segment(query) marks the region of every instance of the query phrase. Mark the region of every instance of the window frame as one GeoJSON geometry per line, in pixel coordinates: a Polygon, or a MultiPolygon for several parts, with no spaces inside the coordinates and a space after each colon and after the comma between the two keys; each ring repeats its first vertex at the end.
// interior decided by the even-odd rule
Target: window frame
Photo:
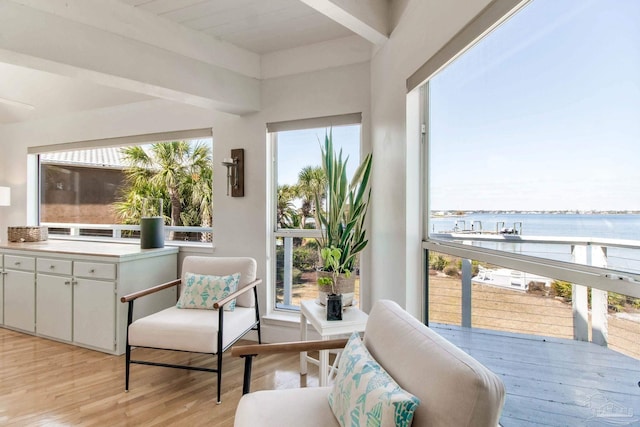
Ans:
{"type": "Polygon", "coordinates": [[[477,16],[413,74],[407,80],[407,112],[419,118],[420,128],[418,138],[422,139],[420,160],[422,165],[421,194],[423,199],[422,220],[422,249],[423,253],[422,274],[425,292],[423,296],[425,315],[427,321],[428,305],[428,250],[466,259],[485,262],[516,270],[528,272],[606,291],[614,292],[634,297],[640,297],[640,274],[537,257],[473,246],[458,242],[433,239],[429,237],[430,222],[429,187],[430,183],[428,122],[430,106],[428,102],[429,80],[440,70],[464,53],[495,28],[533,0],[494,0],[477,16]]]}
{"type": "Polygon", "coordinates": [[[267,289],[267,312],[271,315],[275,313],[287,316],[299,316],[299,308],[291,307],[276,307],[276,279],[277,269],[276,242],[278,238],[295,237],[308,237],[312,235],[319,235],[319,231],[310,229],[303,230],[299,229],[284,229],[278,228],[276,210],[277,206],[278,170],[278,132],[288,131],[324,128],[328,129],[335,126],[354,125],[360,126],[359,147],[359,154],[361,158],[364,154],[362,116],[361,112],[352,113],[276,122],[266,123],[266,137],[269,148],[270,168],[268,168],[269,209],[268,222],[268,236],[267,236],[269,259],[268,271],[269,285],[267,289]]]}
{"type": "MultiPolygon", "coordinates": [[[[87,140],[39,146],[28,147],[27,154],[28,173],[27,192],[27,217],[30,224],[41,224],[41,171],[40,154],[65,151],[84,150],[98,148],[136,146],[161,142],[167,142],[179,140],[188,140],[207,139],[211,140],[213,153],[213,132],[212,128],[193,129],[149,134],[143,134],[93,140],[87,140]]],[[[167,241],[167,244],[174,246],[215,247],[215,241],[210,242],[182,241],[167,241]]],[[[123,242],[123,240],[111,237],[73,236],[73,240],[100,241],[114,241],[123,242]]],[[[49,237],[63,239],[71,237],[66,235],[57,236],[52,235],[49,237]]],[[[125,239],[123,243],[136,243],[137,239],[125,239]]]]}

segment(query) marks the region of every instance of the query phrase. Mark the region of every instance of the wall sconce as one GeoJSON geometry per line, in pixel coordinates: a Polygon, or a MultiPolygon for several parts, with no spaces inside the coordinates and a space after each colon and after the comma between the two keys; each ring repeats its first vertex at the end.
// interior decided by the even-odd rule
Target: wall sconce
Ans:
{"type": "Polygon", "coordinates": [[[10,187],[0,187],[0,206],[10,206],[10,199],[11,201],[10,194],[11,196],[10,187]]]}
{"type": "Polygon", "coordinates": [[[227,169],[227,196],[236,197],[244,197],[244,149],[231,149],[231,158],[225,158],[222,163],[227,169]]]}

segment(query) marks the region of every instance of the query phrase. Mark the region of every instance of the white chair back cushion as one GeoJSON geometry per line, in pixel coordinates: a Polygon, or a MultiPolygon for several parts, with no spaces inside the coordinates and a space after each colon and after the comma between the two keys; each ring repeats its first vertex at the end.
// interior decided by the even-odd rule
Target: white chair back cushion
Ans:
{"type": "Polygon", "coordinates": [[[467,354],[410,315],[394,302],[383,300],[376,302],[369,316],[364,336],[364,342],[371,354],[395,380],[401,387],[419,398],[421,402],[414,415],[413,426],[448,427],[452,426],[495,427],[498,423],[501,410],[504,400],[504,385],[496,375],[467,354]]]}
{"type": "MultiPolygon", "coordinates": [[[[218,257],[196,256],[186,256],[183,261],[181,273],[183,282],[185,280],[184,276],[186,272],[201,274],[221,276],[229,275],[235,273],[241,273],[238,289],[240,289],[256,279],[257,263],[253,258],[245,257],[218,257]]],[[[236,306],[245,307],[255,307],[255,302],[254,293],[251,290],[236,299],[236,306]]]]}

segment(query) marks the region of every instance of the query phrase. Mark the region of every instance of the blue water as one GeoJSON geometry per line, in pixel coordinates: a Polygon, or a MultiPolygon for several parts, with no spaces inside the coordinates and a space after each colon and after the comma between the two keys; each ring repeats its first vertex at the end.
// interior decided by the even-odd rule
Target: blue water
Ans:
{"type": "MultiPolygon", "coordinates": [[[[471,214],[463,216],[447,217],[431,217],[430,232],[444,232],[452,230],[457,224],[459,228],[471,229],[472,223],[476,231],[481,221],[483,231],[496,231],[497,222],[503,222],[505,228],[513,228],[515,223],[521,223],[521,236],[552,236],[633,240],[640,241],[640,215],[636,214],[550,214],[518,213],[516,214],[471,214]]],[[[564,261],[571,261],[570,247],[566,245],[554,245],[503,243],[485,243],[483,247],[502,250],[564,261]]],[[[636,250],[609,247],[607,251],[608,268],[636,273],[640,271],[640,247],[636,250]]]]}

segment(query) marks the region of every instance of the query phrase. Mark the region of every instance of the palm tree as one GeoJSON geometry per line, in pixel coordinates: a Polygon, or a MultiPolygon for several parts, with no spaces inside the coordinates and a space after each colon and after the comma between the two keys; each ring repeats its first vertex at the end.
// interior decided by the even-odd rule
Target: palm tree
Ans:
{"type": "MultiPolygon", "coordinates": [[[[171,226],[183,226],[183,209],[186,217],[192,218],[194,207],[201,224],[211,224],[211,201],[212,161],[210,148],[203,144],[191,144],[185,140],[152,144],[150,147],[134,146],[122,149],[124,160],[129,166],[125,172],[128,185],[124,191],[120,202],[115,204],[120,217],[128,224],[139,218],[139,207],[142,199],[146,197],[161,197],[167,201],[171,226]]],[[[175,238],[173,231],[169,239],[175,238]]]]}
{"type": "Polygon", "coordinates": [[[299,218],[293,201],[297,196],[298,191],[296,186],[285,185],[278,186],[277,193],[277,222],[278,228],[293,228],[297,225],[299,218]]]}
{"type": "Polygon", "coordinates": [[[316,200],[323,201],[325,196],[325,190],[327,182],[326,175],[321,166],[306,166],[299,172],[298,179],[298,195],[302,200],[302,204],[300,209],[301,223],[301,229],[306,227],[307,218],[314,218],[317,206],[315,206],[316,200]]]}

